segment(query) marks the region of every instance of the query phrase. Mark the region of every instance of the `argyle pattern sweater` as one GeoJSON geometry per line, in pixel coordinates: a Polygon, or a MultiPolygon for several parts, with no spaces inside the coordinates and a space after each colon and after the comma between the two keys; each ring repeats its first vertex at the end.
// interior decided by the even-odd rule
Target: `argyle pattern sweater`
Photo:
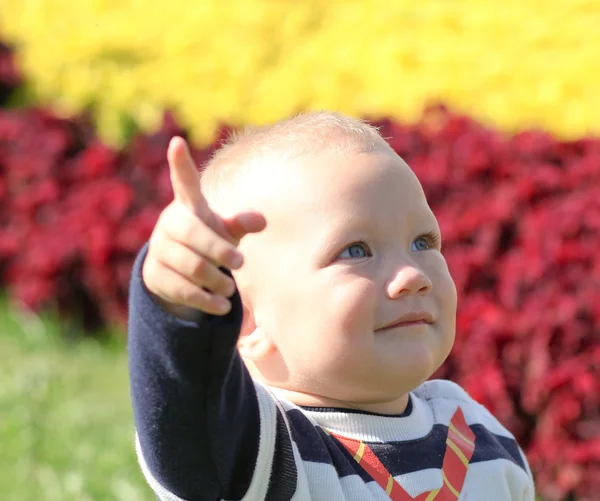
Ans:
{"type": "Polygon", "coordinates": [[[233,310],[223,318],[200,313],[192,322],[170,316],[152,298],[142,282],[141,269],[147,250],[146,244],[135,261],[130,288],[128,345],[131,392],[136,430],[136,448],[141,469],[159,501],[245,500],[250,501],[390,501],[535,501],[531,471],[514,437],[485,409],[456,384],[442,380],[428,381],[409,394],[409,405],[401,415],[387,415],[333,408],[300,407],[278,395],[277,390],[253,381],[235,348],[243,315],[239,296],[232,297],[233,310]]]}

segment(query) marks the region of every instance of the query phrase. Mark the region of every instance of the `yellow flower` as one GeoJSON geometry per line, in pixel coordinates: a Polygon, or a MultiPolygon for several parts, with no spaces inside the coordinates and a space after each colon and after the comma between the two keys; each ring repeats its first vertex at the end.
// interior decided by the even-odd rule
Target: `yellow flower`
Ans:
{"type": "Polygon", "coordinates": [[[600,22],[600,4],[594,0],[562,2],[507,0],[501,4],[491,0],[422,0],[418,2],[399,2],[395,0],[235,0],[204,2],[185,0],[150,2],[138,0],[23,0],[4,3],[0,12],[0,32],[15,45],[31,91],[38,101],[55,106],[62,113],[73,113],[91,106],[95,111],[101,136],[115,145],[123,140],[122,117],[129,116],[147,131],[157,128],[164,109],[172,109],[197,142],[210,142],[219,123],[266,123],[306,108],[334,108],[356,116],[388,116],[413,121],[429,101],[442,101],[483,121],[509,131],[535,125],[567,137],[600,131],[598,104],[600,39],[596,32],[600,22]]]}

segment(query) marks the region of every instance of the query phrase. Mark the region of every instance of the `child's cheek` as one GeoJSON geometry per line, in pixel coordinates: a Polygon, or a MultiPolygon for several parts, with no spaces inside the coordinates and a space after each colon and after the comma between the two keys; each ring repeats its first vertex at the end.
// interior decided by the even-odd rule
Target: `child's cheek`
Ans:
{"type": "Polygon", "coordinates": [[[446,262],[443,256],[439,255],[432,272],[432,282],[434,286],[433,291],[441,307],[443,314],[452,315],[456,315],[457,301],[457,292],[455,283],[451,275],[446,262]]]}
{"type": "Polygon", "coordinates": [[[334,288],[331,295],[329,319],[340,337],[347,342],[365,341],[365,336],[370,336],[374,329],[378,292],[374,282],[365,278],[354,277],[350,280],[343,281],[334,288]]]}

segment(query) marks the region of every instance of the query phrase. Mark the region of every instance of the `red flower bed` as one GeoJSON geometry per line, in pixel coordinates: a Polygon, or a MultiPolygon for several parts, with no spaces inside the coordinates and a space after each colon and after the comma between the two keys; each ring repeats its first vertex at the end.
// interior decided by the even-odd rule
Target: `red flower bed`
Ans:
{"type": "Polygon", "coordinates": [[[41,109],[22,110],[0,110],[0,283],[7,287],[12,297],[35,311],[49,306],[62,314],[77,316],[89,331],[114,323],[123,323],[126,315],[126,299],[132,258],[149,236],[160,211],[172,198],[169,175],[165,162],[165,152],[170,136],[183,133],[167,117],[163,129],[154,136],[138,136],[125,151],[114,151],[99,142],[85,118],[70,120],[60,119],[41,109]]]}
{"type": "MultiPolygon", "coordinates": [[[[541,132],[529,131],[508,138],[471,120],[438,108],[429,110],[418,124],[378,123],[396,151],[407,160],[420,177],[443,229],[445,253],[459,289],[458,335],[453,355],[437,374],[459,382],[513,431],[528,454],[541,493],[549,499],[597,499],[600,486],[600,261],[595,255],[600,246],[600,139],[561,142],[541,132]]],[[[167,115],[162,130],[152,136],[137,136],[124,151],[113,151],[99,142],[85,119],[61,120],[42,110],[0,110],[0,283],[17,299],[35,310],[50,306],[82,320],[88,329],[125,320],[128,283],[133,257],[149,236],[161,209],[170,201],[172,196],[165,156],[169,138],[182,132],[167,115]]],[[[200,164],[211,154],[211,148],[193,152],[200,164]]]]}

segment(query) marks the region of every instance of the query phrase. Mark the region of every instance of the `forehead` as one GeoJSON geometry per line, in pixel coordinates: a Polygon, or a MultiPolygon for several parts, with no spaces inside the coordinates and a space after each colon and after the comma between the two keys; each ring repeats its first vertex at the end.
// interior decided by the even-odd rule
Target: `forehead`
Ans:
{"type": "Polygon", "coordinates": [[[269,169],[268,181],[263,177],[261,187],[257,188],[256,194],[261,199],[258,203],[272,220],[283,218],[296,220],[303,218],[320,221],[329,218],[362,217],[371,216],[379,219],[396,217],[401,220],[408,217],[431,214],[422,188],[416,176],[403,160],[392,152],[382,151],[344,155],[326,151],[317,154],[298,158],[281,166],[269,169]]]}

